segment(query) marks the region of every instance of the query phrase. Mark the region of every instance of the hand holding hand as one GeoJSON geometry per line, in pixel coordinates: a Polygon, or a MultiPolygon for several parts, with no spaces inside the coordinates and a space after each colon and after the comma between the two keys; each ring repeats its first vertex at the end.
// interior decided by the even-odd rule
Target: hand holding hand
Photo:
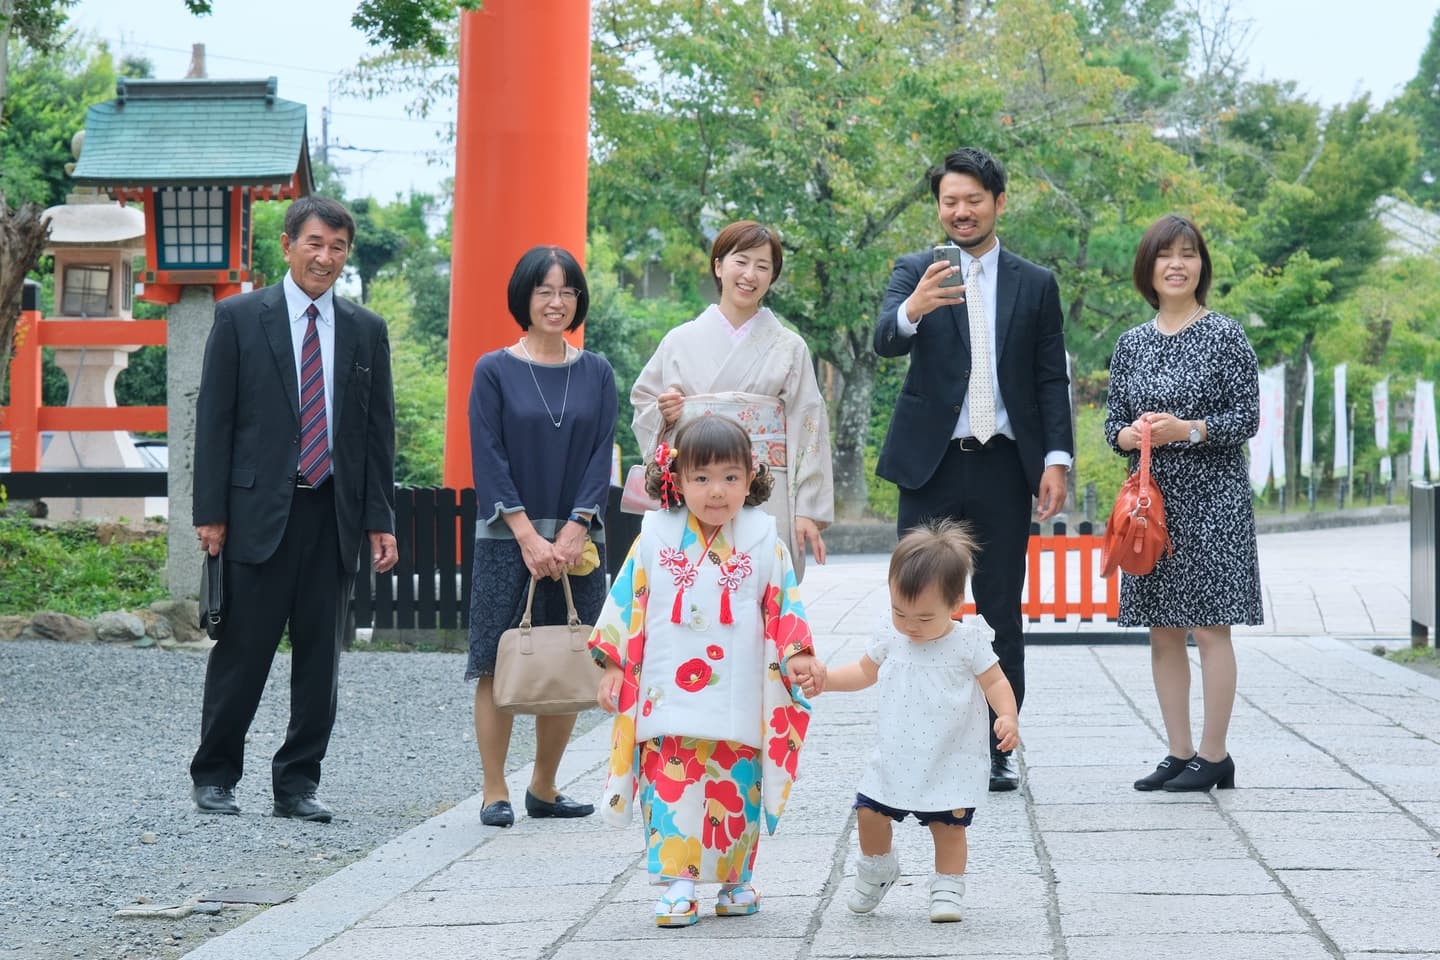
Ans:
{"type": "Polygon", "coordinates": [[[940,287],[940,281],[959,273],[959,267],[951,265],[948,261],[936,261],[930,265],[907,300],[906,311],[908,319],[913,323],[918,324],[924,316],[943,306],[955,306],[964,303],[963,286],[940,287]]]}
{"type": "Polygon", "coordinates": [[[667,426],[671,426],[678,422],[683,413],[685,398],[678,388],[672,388],[658,396],[657,401],[662,416],[667,426]]]}
{"type": "Polygon", "coordinates": [[[369,531],[368,535],[370,542],[372,554],[372,567],[376,573],[385,573],[391,570],[398,561],[398,550],[397,541],[394,535],[387,532],[375,531],[369,531]]]}
{"type": "Polygon", "coordinates": [[[998,749],[1003,752],[1012,751],[1020,742],[1018,731],[1018,718],[1014,715],[998,715],[994,723],[993,730],[998,741],[998,749]]]}
{"type": "Polygon", "coordinates": [[[798,684],[807,697],[816,696],[823,692],[827,676],[825,665],[811,654],[798,654],[788,659],[786,669],[787,675],[793,685],[798,684]]]}
{"type": "Polygon", "coordinates": [[[558,561],[561,565],[561,569],[567,569],[575,564],[580,560],[588,530],[583,524],[568,521],[562,528],[554,544],[554,550],[558,561]]]}
{"type": "Polygon", "coordinates": [[[1189,441],[1190,421],[1181,419],[1170,413],[1160,412],[1148,412],[1141,415],[1135,425],[1138,435],[1140,422],[1149,422],[1151,426],[1151,435],[1152,447],[1182,441],[1189,441]]]}
{"type": "Polygon", "coordinates": [[[623,680],[623,672],[621,667],[612,663],[607,663],[600,681],[597,696],[597,701],[602,710],[611,714],[618,712],[618,700],[623,680]]]}
{"type": "Polygon", "coordinates": [[[554,544],[532,530],[528,535],[519,538],[519,542],[526,567],[531,576],[537,578],[556,578],[563,569],[555,554],[554,544]]]}
{"type": "Polygon", "coordinates": [[[803,554],[808,548],[818,564],[823,565],[826,559],[826,549],[818,526],[815,521],[810,518],[797,516],[794,521],[794,528],[797,551],[803,554]]]}

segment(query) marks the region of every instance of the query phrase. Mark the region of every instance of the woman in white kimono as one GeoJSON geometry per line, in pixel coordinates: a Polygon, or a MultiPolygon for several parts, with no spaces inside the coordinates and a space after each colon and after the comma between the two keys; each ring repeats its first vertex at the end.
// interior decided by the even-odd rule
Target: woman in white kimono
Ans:
{"type": "Polygon", "coordinates": [[[718,413],[737,419],[750,433],[756,461],[768,464],[776,486],[764,509],[775,517],[778,529],[791,551],[797,580],[803,579],[807,546],[819,564],[825,562],[825,546],[820,532],[833,521],[833,480],[827,411],[815,375],[811,355],[803,338],[783,325],[761,302],[783,268],[783,254],[777,233],[754,221],[739,221],[722,228],[711,248],[711,265],[721,302],[666,334],[631,391],[634,433],[647,462],[660,442],[673,440],[675,428],[687,418],[718,413]]]}

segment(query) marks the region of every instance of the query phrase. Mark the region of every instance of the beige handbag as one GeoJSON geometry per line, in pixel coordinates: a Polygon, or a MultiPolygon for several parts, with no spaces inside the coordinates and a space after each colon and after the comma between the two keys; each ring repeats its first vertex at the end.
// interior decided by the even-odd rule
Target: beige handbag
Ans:
{"type": "Polygon", "coordinates": [[[500,637],[493,683],[494,704],[503,713],[540,715],[573,714],[596,706],[600,674],[586,646],[593,627],[581,623],[575,608],[568,575],[561,575],[569,617],[566,625],[532,627],[532,610],[537,580],[531,577],[524,613],[518,627],[507,630],[500,637]]]}

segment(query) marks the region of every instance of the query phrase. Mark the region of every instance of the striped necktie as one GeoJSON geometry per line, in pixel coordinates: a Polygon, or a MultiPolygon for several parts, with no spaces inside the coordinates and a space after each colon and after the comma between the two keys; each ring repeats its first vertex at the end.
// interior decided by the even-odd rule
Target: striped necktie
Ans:
{"type": "Polygon", "coordinates": [[[299,469],[306,482],[312,486],[318,486],[330,476],[332,469],[326,411],[324,373],[316,320],[320,312],[313,302],[306,310],[307,326],[302,344],[300,398],[301,446],[299,469]]]}

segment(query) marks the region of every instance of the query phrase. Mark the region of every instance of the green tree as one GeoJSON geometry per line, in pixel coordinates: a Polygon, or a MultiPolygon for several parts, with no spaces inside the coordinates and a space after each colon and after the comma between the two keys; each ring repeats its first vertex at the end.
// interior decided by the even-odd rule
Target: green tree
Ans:
{"type": "Polygon", "coordinates": [[[591,220],[631,239],[625,258],[655,259],[669,269],[703,279],[707,236],[724,220],[751,216],[779,226],[787,251],[787,271],[771,296],[776,308],[840,374],[839,402],[832,405],[838,515],[855,516],[866,504],[865,457],[877,364],[869,337],[892,257],[938,236],[925,174],[927,167],[961,144],[987,145],[1008,162],[1012,175],[1010,207],[1001,229],[1021,252],[1060,268],[1074,318],[1092,313],[1092,287],[1115,284],[1125,274],[1138,222],[1173,205],[1214,203],[1213,192],[1154,136],[1142,106],[1162,95],[1165,55],[1179,40],[1163,28],[1168,4],[1090,4],[1021,0],[993,6],[932,2],[798,2],[694,4],[678,0],[639,5],[614,0],[597,4],[595,15],[591,220]],[[1130,52],[1101,55],[1105,37],[1128,36],[1135,21],[1153,28],[1130,52]],[[654,226],[650,234],[620,233],[636,222],[654,226]],[[1143,82],[1112,63],[1121,63],[1152,78],[1143,82]],[[1083,29],[1072,14],[1077,8],[1089,16],[1083,29]]]}
{"type": "Polygon", "coordinates": [[[1414,122],[1418,136],[1419,156],[1407,185],[1409,192],[1417,201],[1432,205],[1440,200],[1440,12],[1437,12],[1432,22],[1427,45],[1421,56],[1416,75],[1407,84],[1398,106],[1414,122]]]}
{"type": "Polygon", "coordinates": [[[356,222],[356,232],[348,262],[355,270],[361,282],[361,302],[369,303],[371,286],[381,269],[398,260],[407,249],[408,243],[406,235],[400,231],[384,225],[371,198],[360,198],[350,202],[350,208],[356,222]]]}
{"type": "MultiPolygon", "coordinates": [[[[437,56],[445,52],[448,33],[452,30],[462,10],[480,10],[484,0],[361,0],[352,16],[351,25],[366,35],[372,45],[389,46],[396,50],[418,50],[437,56]]],[[[183,0],[192,14],[204,16],[212,12],[215,0],[183,0]]]]}
{"type": "Polygon", "coordinates": [[[45,207],[62,203],[72,188],[66,165],[73,160],[71,141],[83,129],[88,108],[113,96],[117,74],[111,54],[103,43],[96,44],[77,36],[67,44],[48,50],[20,46],[10,65],[12,88],[5,106],[5,122],[0,128],[0,190],[14,203],[33,202],[45,207]]]}

